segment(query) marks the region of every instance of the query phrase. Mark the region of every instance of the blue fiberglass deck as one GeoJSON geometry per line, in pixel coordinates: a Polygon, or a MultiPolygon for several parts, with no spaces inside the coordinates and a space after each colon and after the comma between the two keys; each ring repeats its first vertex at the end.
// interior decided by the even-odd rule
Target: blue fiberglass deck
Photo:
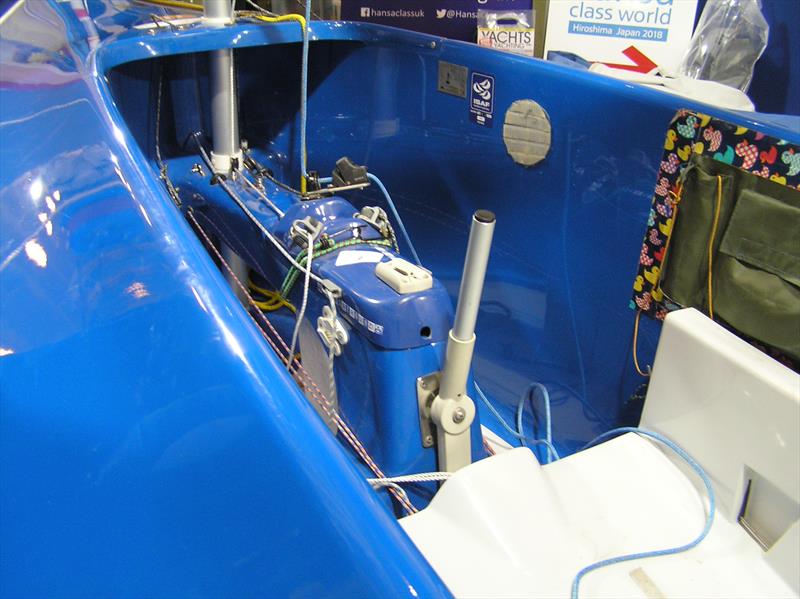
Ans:
{"type": "MultiPolygon", "coordinates": [[[[200,54],[219,47],[237,47],[242,135],[282,180],[297,181],[300,33],[297,25],[241,23],[224,29],[150,33],[131,27],[170,10],[109,0],[87,2],[101,43],[91,49],[83,25],[62,1],[26,0],[0,24],[3,78],[0,106],[0,309],[1,487],[0,515],[0,595],[64,597],[251,596],[449,596],[447,589],[399,527],[385,501],[366,484],[362,470],[332,436],[266,344],[156,176],[151,79],[156,64],[167,73],[169,105],[162,150],[174,176],[197,160],[185,135],[208,126],[207,72],[200,54]]],[[[533,379],[551,390],[555,442],[567,453],[612,425],[636,420],[639,406],[628,401],[641,382],[630,359],[633,314],[627,306],[666,128],[676,109],[701,105],[593,75],[442,39],[375,26],[314,22],[310,56],[309,165],[326,176],[345,154],[383,179],[397,205],[423,262],[454,299],[457,292],[470,215],[479,207],[493,210],[498,224],[478,325],[474,376],[510,417],[518,396],[533,379]],[[532,169],[515,165],[504,149],[501,120],[511,101],[534,98],[549,114],[554,138],[548,159],[532,169]],[[436,91],[439,61],[459,64],[495,78],[494,125],[486,128],[470,121],[467,100],[436,91]]],[[[384,374],[392,399],[406,394],[400,364],[423,372],[435,369],[443,347],[376,352],[372,368],[384,374]]],[[[419,434],[417,422],[406,419],[388,431],[364,421],[358,432],[398,468],[434,469],[433,456],[384,455],[379,448],[419,434]]],[[[642,321],[640,361],[651,361],[659,325],[642,321]]],[[[383,202],[376,189],[346,195],[355,206],[383,202]]],[[[355,373],[339,381],[349,391],[359,382],[355,373]]],[[[483,423],[499,431],[490,413],[479,414],[483,423]]]]}

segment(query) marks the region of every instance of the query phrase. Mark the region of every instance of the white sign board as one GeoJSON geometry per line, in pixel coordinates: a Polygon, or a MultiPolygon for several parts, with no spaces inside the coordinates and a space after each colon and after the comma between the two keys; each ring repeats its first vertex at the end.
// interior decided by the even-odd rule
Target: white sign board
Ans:
{"type": "Polygon", "coordinates": [[[573,53],[589,61],[625,66],[640,72],[649,72],[655,63],[666,73],[673,72],[679,65],[691,39],[698,0],[550,0],[548,12],[545,45],[545,58],[548,51],[560,51],[573,53]]]}

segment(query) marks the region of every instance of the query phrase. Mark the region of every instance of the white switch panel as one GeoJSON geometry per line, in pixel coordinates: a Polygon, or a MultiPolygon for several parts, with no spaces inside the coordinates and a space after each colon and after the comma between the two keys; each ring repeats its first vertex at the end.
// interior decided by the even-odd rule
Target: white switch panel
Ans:
{"type": "Polygon", "coordinates": [[[401,258],[396,258],[386,262],[382,262],[376,265],[375,272],[376,276],[387,284],[400,294],[406,294],[426,290],[432,288],[432,277],[431,272],[407,261],[401,258]]]}

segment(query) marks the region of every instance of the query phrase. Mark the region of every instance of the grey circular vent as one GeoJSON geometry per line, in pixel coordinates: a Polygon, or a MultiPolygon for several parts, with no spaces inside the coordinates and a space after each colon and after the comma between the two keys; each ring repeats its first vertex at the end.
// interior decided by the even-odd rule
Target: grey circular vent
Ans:
{"type": "Polygon", "coordinates": [[[525,99],[515,101],[506,112],[503,128],[503,138],[508,152],[516,163],[526,166],[533,166],[545,158],[549,151],[551,143],[551,127],[548,115],[540,105],[533,100],[525,99]]]}

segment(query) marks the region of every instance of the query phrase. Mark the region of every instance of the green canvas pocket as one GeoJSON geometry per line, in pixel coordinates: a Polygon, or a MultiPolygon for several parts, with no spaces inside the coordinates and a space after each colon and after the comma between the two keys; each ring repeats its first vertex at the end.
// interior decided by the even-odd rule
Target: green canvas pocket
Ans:
{"type": "Polygon", "coordinates": [[[683,188],[668,250],[662,263],[661,286],[665,298],[681,306],[691,306],[713,315],[745,335],[774,347],[792,358],[800,359],[800,193],[796,190],[750,174],[715,160],[699,157],[694,159],[683,174],[683,188]],[[709,282],[709,245],[711,253],[712,275],[709,282]]]}
{"type": "Polygon", "coordinates": [[[800,239],[800,207],[746,188],[739,196],[715,259],[712,284],[712,297],[714,313],[741,332],[782,350],[796,359],[800,359],[800,239]]]}
{"type": "Polygon", "coordinates": [[[736,177],[734,173],[725,172],[713,161],[694,161],[687,168],[683,176],[681,199],[673,227],[671,242],[662,265],[661,288],[670,300],[682,306],[692,306],[705,309],[708,271],[708,247],[713,225],[718,188],[721,180],[721,192],[720,213],[712,251],[716,252],[719,246],[721,235],[733,210],[736,177]]]}

